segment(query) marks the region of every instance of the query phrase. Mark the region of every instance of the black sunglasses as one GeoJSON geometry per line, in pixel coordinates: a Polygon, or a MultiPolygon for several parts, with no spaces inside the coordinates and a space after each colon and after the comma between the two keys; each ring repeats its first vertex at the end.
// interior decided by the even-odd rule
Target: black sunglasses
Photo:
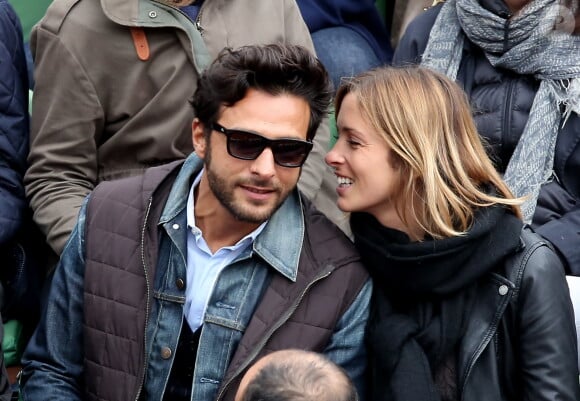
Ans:
{"type": "Polygon", "coordinates": [[[295,139],[280,139],[272,140],[248,131],[233,129],[227,129],[215,122],[210,125],[212,129],[226,135],[227,139],[227,150],[230,155],[236,158],[244,160],[255,160],[264,150],[267,147],[271,149],[275,163],[281,166],[294,168],[302,166],[313,146],[312,142],[295,139]]]}

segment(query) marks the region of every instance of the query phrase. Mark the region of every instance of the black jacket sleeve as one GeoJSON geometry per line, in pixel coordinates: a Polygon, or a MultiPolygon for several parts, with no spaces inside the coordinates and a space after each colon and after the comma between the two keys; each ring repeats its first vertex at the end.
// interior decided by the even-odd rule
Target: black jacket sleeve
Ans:
{"type": "Polygon", "coordinates": [[[580,391],[577,361],[577,350],[574,315],[564,271],[558,256],[549,247],[541,246],[531,255],[524,272],[518,302],[518,320],[517,324],[519,349],[519,364],[521,366],[522,400],[546,400],[575,401],[580,400],[580,391]]]}

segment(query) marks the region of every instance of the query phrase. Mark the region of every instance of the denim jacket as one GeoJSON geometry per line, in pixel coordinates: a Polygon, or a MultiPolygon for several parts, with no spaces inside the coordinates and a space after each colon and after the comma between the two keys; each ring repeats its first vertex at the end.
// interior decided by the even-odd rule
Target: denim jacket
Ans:
{"type": "MultiPolygon", "coordinates": [[[[211,295],[200,337],[193,381],[192,400],[210,400],[223,397],[224,391],[218,392],[229,365],[248,324],[272,275],[281,275],[291,281],[296,280],[305,227],[300,195],[295,191],[269,221],[250,249],[241,255],[221,273],[211,295]]],[[[85,256],[85,229],[86,201],[72,235],[64,251],[54,277],[46,311],[24,355],[22,380],[24,400],[79,400],[84,398],[83,291],[85,256]]],[[[187,195],[192,177],[201,169],[201,161],[194,155],[188,158],[174,183],[159,222],[161,236],[157,267],[153,283],[153,300],[146,329],[146,374],[140,397],[149,400],[161,400],[169,375],[181,328],[185,320],[183,315],[184,293],[177,288],[177,278],[185,277],[186,261],[186,209],[187,195]]],[[[368,281],[340,319],[330,340],[323,351],[327,357],[343,367],[354,380],[363,394],[362,378],[366,363],[363,339],[372,284],[368,281]]],[[[252,362],[251,356],[245,365],[240,366],[238,375],[252,362]]],[[[291,316],[291,312],[280,318],[279,325],[291,316]]],[[[262,350],[256,349],[252,354],[254,358],[262,350]]]]}

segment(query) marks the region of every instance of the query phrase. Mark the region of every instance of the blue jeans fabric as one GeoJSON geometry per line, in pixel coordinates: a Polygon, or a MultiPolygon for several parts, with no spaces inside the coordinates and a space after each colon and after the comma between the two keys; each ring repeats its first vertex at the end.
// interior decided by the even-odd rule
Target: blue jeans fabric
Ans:
{"type": "Polygon", "coordinates": [[[328,71],[334,85],[335,89],[337,89],[343,77],[352,77],[362,72],[382,65],[380,58],[376,55],[369,43],[358,32],[346,27],[333,27],[319,30],[311,34],[317,54],[319,58],[328,71]]]}

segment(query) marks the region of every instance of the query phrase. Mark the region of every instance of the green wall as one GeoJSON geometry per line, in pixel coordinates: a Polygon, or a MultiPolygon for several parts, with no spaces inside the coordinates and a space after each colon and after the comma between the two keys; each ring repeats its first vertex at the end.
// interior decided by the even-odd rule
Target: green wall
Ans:
{"type": "Polygon", "coordinates": [[[9,1],[19,16],[21,21],[25,41],[29,40],[30,32],[34,24],[41,19],[52,0],[9,0],[9,1]]]}

